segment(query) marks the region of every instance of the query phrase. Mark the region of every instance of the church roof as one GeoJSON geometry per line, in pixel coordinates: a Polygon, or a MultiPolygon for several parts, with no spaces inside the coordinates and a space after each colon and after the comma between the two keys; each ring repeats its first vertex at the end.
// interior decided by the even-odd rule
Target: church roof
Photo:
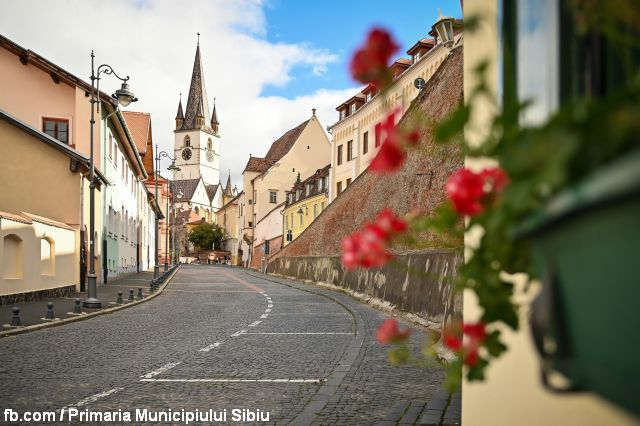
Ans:
{"type": "Polygon", "coordinates": [[[266,159],[275,162],[279,160],[288,153],[291,148],[295,143],[302,132],[310,120],[307,120],[283,134],[280,138],[273,142],[265,158],[266,159]]]}
{"type": "Polygon", "coordinates": [[[226,185],[224,190],[224,194],[228,196],[232,196],[233,194],[233,192],[231,186],[230,173],[229,173],[226,185]]]}
{"type": "MultiPolygon", "coordinates": [[[[199,46],[198,44],[196,51],[191,81],[186,108],[184,122],[180,130],[187,130],[196,129],[195,120],[201,108],[203,117],[208,117],[210,116],[206,90],[199,46]]],[[[208,129],[207,123],[205,123],[205,130],[208,129]]]]}
{"type": "Polygon", "coordinates": [[[191,200],[201,178],[194,178],[196,179],[191,179],[175,180],[171,181],[171,191],[177,195],[180,191],[183,194],[181,198],[182,201],[187,201],[191,200]]]}
{"type": "Polygon", "coordinates": [[[248,171],[262,173],[266,172],[277,160],[270,160],[265,158],[255,157],[250,156],[249,160],[244,170],[244,171],[248,171]]]}
{"type": "Polygon", "coordinates": [[[146,154],[147,148],[147,143],[149,134],[150,122],[150,114],[148,113],[128,111],[121,111],[124,117],[139,154],[143,156],[146,154]]]}
{"type": "Polygon", "coordinates": [[[214,124],[219,124],[219,122],[217,116],[215,101],[215,97],[214,99],[214,103],[213,110],[211,118],[211,123],[214,124]]]}
{"type": "Polygon", "coordinates": [[[176,119],[183,119],[184,121],[184,116],[183,109],[181,101],[181,97],[180,96],[179,104],[176,116],[176,119]]]}
{"type": "Polygon", "coordinates": [[[213,201],[213,197],[214,197],[219,185],[205,185],[205,188],[210,202],[213,201]]]}

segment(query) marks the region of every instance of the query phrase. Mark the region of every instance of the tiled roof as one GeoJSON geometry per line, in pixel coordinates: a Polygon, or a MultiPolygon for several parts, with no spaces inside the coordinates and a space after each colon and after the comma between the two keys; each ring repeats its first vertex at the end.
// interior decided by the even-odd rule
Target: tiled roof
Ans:
{"type": "Polygon", "coordinates": [[[248,162],[244,170],[244,171],[248,171],[262,173],[266,172],[277,160],[269,160],[265,158],[255,157],[250,157],[248,162]]]}
{"type": "Polygon", "coordinates": [[[30,213],[26,212],[22,212],[22,215],[25,216],[33,221],[60,228],[73,231],[74,228],[64,223],[51,219],[30,213]]]}
{"type": "Polygon", "coordinates": [[[411,48],[407,50],[407,54],[411,55],[416,50],[420,47],[426,47],[431,48],[434,46],[435,42],[433,38],[423,38],[416,42],[411,48]]]}
{"type": "MultiPolygon", "coordinates": [[[[183,194],[181,200],[186,201],[191,200],[192,197],[198,185],[200,178],[193,179],[175,180],[171,182],[171,190],[177,195],[180,191],[183,194]]],[[[178,200],[178,198],[175,199],[178,200]]]]}
{"type": "MultiPolygon", "coordinates": [[[[195,117],[200,114],[206,118],[210,117],[205,84],[204,80],[199,45],[197,46],[195,58],[188,98],[185,113],[184,123],[181,130],[186,130],[195,129],[195,117]]],[[[205,130],[208,126],[205,119],[205,130]]]]}
{"type": "Polygon", "coordinates": [[[132,137],[133,137],[136,147],[140,155],[145,155],[146,153],[148,135],[150,124],[150,114],[141,112],[123,111],[122,113],[124,117],[132,137]]]}
{"type": "Polygon", "coordinates": [[[219,185],[205,185],[205,187],[210,203],[213,199],[213,197],[214,197],[219,185]]]}
{"type": "Polygon", "coordinates": [[[307,120],[288,131],[272,144],[265,158],[274,162],[280,160],[291,148],[295,143],[302,132],[310,120],[307,120]]]}

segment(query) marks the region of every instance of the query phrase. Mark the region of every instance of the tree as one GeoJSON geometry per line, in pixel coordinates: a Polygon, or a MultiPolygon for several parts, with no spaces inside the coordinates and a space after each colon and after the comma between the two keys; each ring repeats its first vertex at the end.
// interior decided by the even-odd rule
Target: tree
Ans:
{"type": "Polygon", "coordinates": [[[197,225],[189,232],[188,237],[189,241],[197,247],[201,249],[208,250],[219,248],[223,235],[223,231],[221,227],[215,224],[214,224],[204,222],[198,225],[197,225]]]}

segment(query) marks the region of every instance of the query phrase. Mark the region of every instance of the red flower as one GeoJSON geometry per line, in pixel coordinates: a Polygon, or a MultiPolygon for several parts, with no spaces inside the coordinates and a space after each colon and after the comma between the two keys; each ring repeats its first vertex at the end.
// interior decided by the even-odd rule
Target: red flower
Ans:
{"type": "Polygon", "coordinates": [[[393,343],[397,343],[401,342],[405,340],[409,337],[410,333],[409,329],[400,330],[398,323],[395,319],[388,318],[381,324],[376,333],[376,337],[379,343],[384,344],[393,343]]]}
{"type": "Polygon", "coordinates": [[[374,28],[369,33],[364,46],[357,50],[352,58],[350,65],[350,70],[354,79],[364,83],[373,83],[378,87],[383,87],[391,80],[388,68],[388,63],[391,57],[399,48],[388,31],[378,28],[374,28]]]}
{"type": "Polygon", "coordinates": [[[390,209],[383,209],[376,217],[373,223],[369,223],[365,224],[364,230],[353,234],[342,239],[342,247],[343,251],[342,260],[343,265],[348,269],[352,269],[358,266],[367,267],[377,267],[382,266],[393,256],[387,251],[386,244],[391,238],[400,233],[405,232],[408,226],[405,220],[396,216],[390,209]]]}
{"type": "Polygon", "coordinates": [[[382,121],[375,126],[375,139],[381,141],[382,145],[376,156],[372,161],[369,167],[373,172],[384,173],[394,172],[401,167],[406,157],[404,146],[408,145],[415,146],[419,141],[420,134],[418,130],[414,130],[407,132],[400,129],[395,123],[395,117],[399,110],[395,109],[382,121]]]}
{"type": "Polygon", "coordinates": [[[449,334],[444,336],[444,345],[449,348],[455,351],[460,350],[462,346],[462,341],[459,337],[452,335],[449,334]]]}
{"type": "Polygon", "coordinates": [[[466,366],[472,367],[477,363],[479,359],[479,355],[477,349],[472,349],[465,354],[464,359],[463,361],[466,366]]]}
{"type": "Polygon", "coordinates": [[[483,342],[486,337],[486,332],[485,325],[482,321],[477,323],[473,324],[468,323],[463,325],[463,333],[469,336],[470,339],[479,343],[483,342]]]}
{"type": "Polygon", "coordinates": [[[480,213],[484,210],[487,198],[491,198],[497,193],[501,191],[508,182],[508,178],[505,172],[499,168],[490,168],[477,173],[465,168],[463,168],[452,174],[446,184],[445,188],[452,203],[456,211],[461,214],[473,216],[480,213]]]}

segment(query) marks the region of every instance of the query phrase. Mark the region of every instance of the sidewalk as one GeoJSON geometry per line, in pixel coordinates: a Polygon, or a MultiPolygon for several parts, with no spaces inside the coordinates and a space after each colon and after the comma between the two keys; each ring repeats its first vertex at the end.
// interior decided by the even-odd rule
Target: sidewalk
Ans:
{"type": "MultiPolygon", "coordinates": [[[[13,329],[5,326],[11,324],[14,306],[20,307],[20,317],[23,327],[46,322],[51,322],[45,320],[48,302],[53,302],[54,318],[63,319],[76,316],[71,314],[75,306],[74,299],[79,298],[82,302],[87,298],[86,292],[80,292],[70,296],[61,298],[48,298],[36,301],[0,306],[0,332],[13,329]]],[[[118,297],[118,292],[122,292],[123,304],[128,303],[130,289],[134,291],[134,301],[138,298],[138,289],[142,288],[143,297],[149,296],[149,286],[153,276],[153,271],[144,271],[139,273],[130,274],[114,280],[110,280],[108,284],[97,284],[97,297],[102,303],[102,309],[90,309],[83,307],[81,302],[80,306],[83,313],[90,313],[117,306],[116,301],[118,297]]]]}

